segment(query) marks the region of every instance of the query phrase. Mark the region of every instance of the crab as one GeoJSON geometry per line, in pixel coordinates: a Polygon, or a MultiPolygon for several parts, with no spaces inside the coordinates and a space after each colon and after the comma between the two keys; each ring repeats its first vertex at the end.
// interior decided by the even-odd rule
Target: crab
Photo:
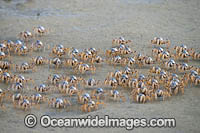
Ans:
{"type": "Polygon", "coordinates": [[[114,71],[116,72],[110,72],[107,74],[107,78],[112,78],[119,79],[123,73],[123,71],[119,70],[114,71]]]}
{"type": "Polygon", "coordinates": [[[152,55],[155,56],[156,56],[162,53],[164,50],[164,49],[160,47],[156,48],[158,47],[152,49],[152,55]]]}
{"type": "Polygon", "coordinates": [[[173,73],[171,73],[170,75],[169,73],[168,80],[170,81],[175,79],[180,80],[179,76],[177,74],[173,73]]]}
{"type": "MultiPolygon", "coordinates": [[[[178,77],[180,76],[174,76],[177,74],[171,74],[168,78],[167,83],[166,81],[167,85],[165,85],[167,89],[168,88],[169,88],[171,84],[172,81],[174,81],[178,83],[178,87],[184,89],[184,87],[188,85],[188,81],[186,80],[184,76],[180,78],[178,77]]],[[[182,91],[181,89],[183,95],[184,91],[185,90],[182,91]]]]}
{"type": "Polygon", "coordinates": [[[0,43],[0,51],[4,52],[8,52],[9,54],[9,48],[7,47],[8,46],[3,43],[0,43]]]}
{"type": "Polygon", "coordinates": [[[42,26],[38,26],[33,28],[34,33],[40,35],[38,36],[43,36],[45,34],[49,32],[49,30],[48,30],[42,26]]]}
{"type": "Polygon", "coordinates": [[[66,61],[63,63],[67,66],[69,66],[73,68],[80,64],[80,61],[77,59],[73,57],[69,59],[64,60],[66,61]]]}
{"type": "Polygon", "coordinates": [[[91,71],[93,75],[95,73],[96,69],[97,68],[93,65],[90,65],[90,66],[87,64],[83,64],[81,63],[74,68],[75,73],[81,72],[79,73],[83,74],[87,71],[91,71]]]}
{"type": "Polygon", "coordinates": [[[119,37],[118,39],[114,39],[112,40],[112,44],[127,44],[133,42],[130,40],[125,40],[124,37],[119,37]]]}
{"type": "Polygon", "coordinates": [[[180,72],[184,72],[192,69],[193,67],[194,66],[190,66],[186,63],[181,63],[183,64],[175,64],[178,66],[176,66],[180,72]]]}
{"type": "Polygon", "coordinates": [[[157,89],[154,94],[155,98],[156,101],[158,98],[164,100],[165,100],[165,98],[171,97],[171,94],[166,90],[157,89]]]}
{"type": "Polygon", "coordinates": [[[78,94],[79,90],[74,86],[70,86],[70,87],[65,89],[64,92],[64,94],[66,94],[70,96],[75,95],[73,94],[78,94]]]}
{"type": "Polygon", "coordinates": [[[152,67],[149,71],[151,73],[160,74],[161,70],[161,68],[157,66],[152,67]]]}
{"type": "Polygon", "coordinates": [[[145,75],[141,74],[140,74],[138,78],[138,81],[140,81],[144,82],[146,79],[145,75]]]}
{"type": "Polygon", "coordinates": [[[10,40],[7,40],[10,42],[6,42],[9,44],[7,44],[9,48],[9,52],[14,52],[18,49],[23,45],[25,45],[25,43],[21,40],[17,40],[14,42],[10,40]]]}
{"type": "Polygon", "coordinates": [[[150,57],[145,57],[143,60],[142,65],[146,64],[151,65],[149,64],[154,64],[156,62],[150,57]]]}
{"type": "Polygon", "coordinates": [[[126,65],[129,67],[133,66],[137,63],[135,57],[130,57],[126,58],[123,58],[123,62],[122,60],[123,63],[121,64],[126,65]]]}
{"type": "Polygon", "coordinates": [[[176,62],[172,59],[170,59],[170,60],[163,63],[163,66],[164,64],[165,68],[169,68],[170,70],[170,68],[175,70],[177,65],[176,66],[176,62]]]}
{"type": "Polygon", "coordinates": [[[59,67],[63,64],[65,63],[58,58],[52,58],[54,59],[50,59],[48,60],[48,64],[52,65],[51,64],[55,65],[56,69],[57,68],[59,67]]]}
{"type": "Polygon", "coordinates": [[[187,50],[187,46],[183,44],[179,45],[181,46],[175,46],[174,48],[176,51],[176,53],[180,53],[184,51],[182,50],[187,50]]]}
{"type": "Polygon", "coordinates": [[[7,70],[4,70],[0,68],[0,75],[4,73],[5,72],[7,72],[7,70]]]}
{"type": "Polygon", "coordinates": [[[46,57],[39,56],[35,56],[37,57],[33,57],[31,60],[31,64],[39,65],[48,64],[48,59],[44,58],[46,57]]]}
{"type": "Polygon", "coordinates": [[[49,85],[43,84],[38,85],[40,86],[36,86],[33,88],[36,92],[43,93],[50,91],[52,89],[49,85]]]}
{"type": "Polygon", "coordinates": [[[0,79],[1,81],[6,83],[11,82],[13,78],[11,77],[13,76],[9,74],[11,73],[5,72],[4,73],[0,75],[0,79]]]}
{"type": "Polygon", "coordinates": [[[57,109],[66,108],[67,105],[70,105],[71,107],[71,105],[70,101],[66,99],[56,98],[51,98],[53,99],[48,99],[48,105],[52,107],[57,109]]]}
{"type": "Polygon", "coordinates": [[[148,95],[142,94],[144,93],[138,93],[140,94],[132,95],[133,100],[139,103],[144,103],[148,101],[152,101],[152,98],[148,95]]]}
{"type": "MultiPolygon", "coordinates": [[[[36,42],[32,43],[31,48],[33,51],[39,51],[43,49],[45,52],[45,46],[43,42],[39,40],[36,40],[36,42]]],[[[49,49],[50,45],[46,44],[48,49],[49,49]]]]}
{"type": "Polygon", "coordinates": [[[4,52],[0,51],[0,60],[2,60],[8,57],[10,60],[10,54],[9,53],[7,54],[4,52]]]}
{"type": "Polygon", "coordinates": [[[92,91],[91,93],[91,97],[92,99],[96,99],[98,101],[101,99],[99,98],[103,98],[104,100],[106,92],[106,91],[102,89],[104,88],[97,88],[97,89],[92,91]]]}
{"type": "Polygon", "coordinates": [[[64,80],[65,81],[63,81],[57,85],[58,90],[60,90],[58,91],[62,93],[66,92],[67,88],[68,90],[70,86],[69,82],[64,80]]]}
{"type": "Polygon", "coordinates": [[[17,82],[11,85],[11,89],[16,92],[23,92],[25,88],[25,86],[21,83],[17,82]]]}
{"type": "Polygon", "coordinates": [[[169,53],[171,52],[167,51],[163,51],[162,53],[157,54],[156,58],[156,62],[157,60],[159,63],[160,59],[164,60],[169,59],[169,58],[175,56],[169,53]]]}
{"type": "Polygon", "coordinates": [[[84,87],[86,86],[89,87],[93,87],[98,86],[102,83],[101,82],[100,80],[96,80],[92,78],[88,79],[86,82],[86,80],[82,80],[82,83],[84,87]]]}
{"type": "Polygon", "coordinates": [[[118,85],[118,81],[114,78],[106,78],[104,82],[104,85],[108,85],[112,87],[112,89],[116,89],[118,85]]]}
{"type": "Polygon", "coordinates": [[[68,53],[68,54],[71,58],[74,57],[78,57],[79,53],[80,53],[78,49],[74,48],[71,48],[68,53]]]}
{"type": "Polygon", "coordinates": [[[98,53],[101,53],[101,49],[97,49],[93,47],[91,47],[87,50],[91,52],[93,57],[97,56],[98,53]]]}
{"type": "Polygon", "coordinates": [[[168,47],[169,49],[171,42],[169,39],[165,39],[165,40],[161,37],[154,37],[152,41],[151,39],[151,43],[154,44],[158,45],[159,46],[165,44],[167,45],[167,49],[168,47]]]}
{"type": "Polygon", "coordinates": [[[118,84],[123,87],[127,87],[128,86],[129,76],[125,74],[122,74],[118,81],[118,84]]]}
{"type": "Polygon", "coordinates": [[[78,103],[83,104],[84,104],[88,103],[91,99],[91,97],[89,93],[87,93],[81,94],[83,93],[82,91],[78,92],[77,96],[78,98],[78,101],[77,99],[78,103]]]}
{"type": "Polygon", "coordinates": [[[184,86],[180,85],[179,84],[177,81],[173,80],[170,82],[170,86],[166,89],[168,89],[170,93],[171,94],[177,95],[180,91],[183,95],[184,93],[184,86]]]}
{"type": "Polygon", "coordinates": [[[28,99],[28,96],[27,95],[23,95],[20,93],[13,93],[15,94],[10,94],[8,97],[8,99],[11,99],[14,106],[16,106],[16,104],[20,101],[24,99],[28,99]]]}
{"type": "Polygon", "coordinates": [[[18,103],[18,107],[25,111],[30,110],[32,106],[32,102],[31,104],[28,99],[21,99],[23,100],[19,100],[18,103]]]}
{"type": "Polygon", "coordinates": [[[33,63],[31,64],[27,63],[29,62],[24,62],[20,65],[16,65],[15,67],[16,71],[21,72],[30,72],[28,71],[36,72],[36,67],[33,63]]]}
{"type": "Polygon", "coordinates": [[[27,82],[32,82],[32,84],[34,84],[34,80],[31,78],[26,78],[22,75],[17,75],[19,76],[15,75],[12,77],[12,81],[17,82],[24,84],[29,83],[27,82]]]}
{"type": "Polygon", "coordinates": [[[33,38],[33,34],[29,31],[23,31],[19,33],[20,40],[21,39],[25,39],[23,40],[27,41],[32,38],[33,38]]]}
{"type": "Polygon", "coordinates": [[[128,83],[128,87],[131,88],[136,88],[138,85],[138,80],[135,78],[131,78],[133,79],[129,79],[128,83]]]}
{"type": "Polygon", "coordinates": [[[113,56],[111,57],[116,56],[120,54],[118,48],[112,48],[108,50],[106,50],[106,53],[105,53],[107,57],[113,56]]]}
{"type": "Polygon", "coordinates": [[[140,53],[136,55],[135,60],[136,58],[136,63],[141,67],[142,64],[144,59],[145,59],[145,56],[142,54],[140,53]]]}
{"type": "Polygon", "coordinates": [[[23,41],[21,40],[16,40],[13,46],[13,48],[19,48],[23,45],[25,45],[23,41]]]}
{"type": "Polygon", "coordinates": [[[84,104],[81,106],[81,110],[84,112],[91,112],[93,110],[97,110],[99,105],[101,104],[104,105],[104,102],[96,102],[92,100],[91,99],[88,103],[84,104]]]}
{"type": "Polygon", "coordinates": [[[129,76],[129,77],[133,77],[135,73],[136,78],[137,76],[138,78],[138,71],[136,69],[132,69],[126,66],[124,70],[123,69],[123,74],[125,74],[129,76]]]}
{"type": "Polygon", "coordinates": [[[187,59],[187,63],[189,60],[190,55],[187,50],[183,50],[182,52],[178,53],[177,54],[175,58],[177,59],[181,58],[179,59],[187,59]]]}
{"type": "Polygon", "coordinates": [[[124,103],[126,100],[126,99],[124,95],[117,90],[110,90],[109,93],[109,98],[110,98],[115,101],[120,101],[121,99],[124,103]]]}
{"type": "Polygon", "coordinates": [[[5,70],[9,69],[12,69],[14,66],[14,64],[10,62],[6,61],[0,61],[0,68],[4,70],[7,69],[5,70]]]}
{"type": "Polygon", "coordinates": [[[137,52],[135,51],[131,51],[133,50],[129,47],[123,44],[118,45],[120,46],[114,47],[115,48],[118,50],[118,54],[121,55],[125,56],[126,55],[131,54],[137,52]]]}
{"type": "Polygon", "coordinates": [[[148,95],[150,93],[150,89],[149,89],[144,85],[142,86],[138,86],[131,91],[131,96],[134,96],[140,93],[143,94],[148,95]]]}
{"type": "Polygon", "coordinates": [[[80,60],[87,61],[90,59],[92,59],[93,55],[91,54],[93,53],[88,50],[85,50],[83,51],[78,54],[78,58],[79,56],[80,60]]]}
{"type": "Polygon", "coordinates": [[[123,64],[123,58],[120,56],[115,56],[110,59],[106,61],[109,62],[107,63],[114,65],[114,66],[118,64],[123,64]]]}
{"type": "Polygon", "coordinates": [[[193,67],[193,71],[194,69],[199,75],[200,73],[200,67],[193,67]]]}
{"type": "Polygon", "coordinates": [[[53,74],[55,75],[50,75],[48,76],[48,80],[51,84],[55,85],[59,83],[59,81],[60,81],[64,78],[62,77],[57,74],[53,74]]]}
{"type": "Polygon", "coordinates": [[[154,89],[159,89],[160,87],[159,83],[157,79],[152,79],[150,78],[147,82],[147,84],[153,88],[154,89]]]}
{"type": "Polygon", "coordinates": [[[45,102],[49,99],[45,96],[40,94],[41,93],[38,93],[31,95],[29,98],[32,104],[34,101],[37,105],[38,104],[42,102],[45,102]]]}
{"type": "Polygon", "coordinates": [[[16,47],[14,53],[19,55],[19,56],[23,55],[27,55],[28,53],[32,52],[32,49],[27,47],[26,45],[21,45],[20,47],[16,47]]]}
{"type": "Polygon", "coordinates": [[[190,81],[192,82],[190,83],[194,83],[195,81],[196,76],[198,76],[198,72],[194,70],[190,70],[190,72],[189,73],[185,73],[184,76],[186,78],[187,82],[190,81]]]}
{"type": "Polygon", "coordinates": [[[161,84],[165,82],[165,81],[168,77],[168,75],[166,71],[162,70],[161,69],[160,75],[159,73],[158,77],[155,78],[159,81],[160,85],[161,84]]]}
{"type": "Polygon", "coordinates": [[[52,49],[52,51],[50,55],[53,54],[59,57],[64,56],[62,55],[66,55],[66,52],[67,54],[70,50],[70,48],[63,48],[65,47],[61,44],[57,45],[55,45],[52,49]]]}
{"type": "Polygon", "coordinates": [[[73,75],[69,76],[68,76],[64,78],[65,80],[65,81],[69,82],[69,84],[73,85],[77,85],[79,82],[83,80],[83,78],[81,77],[77,77],[73,75]]]}
{"type": "Polygon", "coordinates": [[[199,60],[200,58],[200,53],[194,51],[194,49],[190,49],[190,52],[189,53],[191,57],[195,60],[199,60]]]}
{"type": "Polygon", "coordinates": [[[100,64],[104,62],[104,59],[100,56],[94,56],[96,57],[92,57],[90,60],[90,63],[92,64],[96,63],[94,64],[100,64]]]}
{"type": "Polygon", "coordinates": [[[139,81],[136,87],[139,88],[145,88],[146,86],[146,82],[142,81],[139,81]]]}
{"type": "Polygon", "coordinates": [[[9,40],[5,40],[1,43],[5,44],[8,50],[11,51],[14,45],[15,45],[13,41],[9,40]]]}
{"type": "Polygon", "coordinates": [[[196,76],[194,81],[195,85],[199,85],[200,83],[200,76],[196,76]]]}

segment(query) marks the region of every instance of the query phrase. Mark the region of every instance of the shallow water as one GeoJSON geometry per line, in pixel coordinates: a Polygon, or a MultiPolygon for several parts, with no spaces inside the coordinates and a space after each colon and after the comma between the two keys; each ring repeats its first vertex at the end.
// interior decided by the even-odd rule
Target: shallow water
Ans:
{"type": "MultiPolygon", "coordinates": [[[[172,46],[183,43],[190,47],[194,48],[199,52],[200,26],[199,22],[200,20],[199,12],[200,4],[198,0],[189,1],[183,0],[170,0],[166,1],[162,0],[123,0],[109,0],[105,1],[101,0],[98,1],[88,0],[83,1],[79,0],[64,0],[53,1],[45,0],[41,1],[27,0],[13,0],[9,2],[0,1],[0,40],[7,39],[16,40],[16,35],[23,30],[31,30],[35,26],[42,25],[50,29],[50,34],[39,39],[44,42],[52,46],[60,43],[67,47],[75,47],[79,49],[93,47],[104,49],[111,47],[111,40],[120,36],[133,40],[131,47],[139,52],[149,55],[152,47],[149,42],[154,36],[160,36],[168,38],[172,41],[172,46]]],[[[168,128],[138,128],[133,130],[136,132],[199,132],[200,116],[200,86],[190,86],[185,89],[185,94],[172,97],[169,100],[144,104],[130,103],[126,90],[125,92],[128,101],[124,103],[107,102],[105,107],[97,111],[85,114],[80,111],[76,105],[72,106],[69,111],[64,110],[58,111],[54,109],[49,109],[46,104],[41,105],[40,110],[34,108],[30,111],[37,116],[48,114],[57,117],[84,117],[97,114],[101,116],[108,115],[111,117],[132,117],[145,118],[165,117],[169,118],[172,117],[176,119],[177,127],[172,129],[168,128]]],[[[7,108],[6,112],[0,111],[0,127],[2,132],[11,132],[15,130],[17,132],[28,132],[26,131],[39,132],[47,131],[51,132],[56,131],[60,132],[67,131],[80,131],[101,132],[105,130],[101,128],[97,130],[92,128],[88,129],[83,129],[49,128],[45,129],[38,125],[32,129],[25,127],[23,123],[25,115],[31,112],[24,112],[18,109],[14,109],[10,103],[5,103],[7,108]]],[[[35,79],[35,85],[39,85],[50,74],[57,73],[61,74],[64,73],[68,75],[72,74],[69,69],[63,69],[55,70],[46,66],[41,66],[36,73],[22,75],[35,79]]],[[[98,79],[103,80],[108,73],[117,69],[105,64],[103,68],[99,68],[95,75],[84,75],[84,78],[94,77],[98,79]]],[[[27,56],[20,57],[16,56],[11,58],[15,64],[19,64],[25,61],[29,61],[31,57],[27,56]]],[[[51,50],[47,50],[44,52],[34,52],[31,56],[41,55],[46,57],[51,50]]],[[[111,132],[121,132],[126,130],[119,128],[109,128],[104,131],[111,132]]],[[[191,61],[187,64],[192,64],[196,66],[200,65],[200,61],[191,61]]],[[[147,73],[147,69],[140,69],[140,73],[147,73]]],[[[7,88],[8,86],[1,83],[0,88],[7,88]]],[[[50,94],[51,97],[59,95],[57,94],[50,94]]],[[[28,95],[34,92],[27,91],[28,95]]],[[[29,87],[31,88],[34,86],[30,84],[29,87]]],[[[73,97],[71,100],[76,101],[73,97]]],[[[116,68],[122,69],[120,66],[116,68]]]]}

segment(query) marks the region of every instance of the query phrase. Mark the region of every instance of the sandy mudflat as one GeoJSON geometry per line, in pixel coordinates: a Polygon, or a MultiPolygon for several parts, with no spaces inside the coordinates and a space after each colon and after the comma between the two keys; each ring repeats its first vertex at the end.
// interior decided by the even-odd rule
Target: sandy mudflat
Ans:
{"type": "MultiPolygon", "coordinates": [[[[195,48],[198,52],[200,49],[200,0],[95,0],[14,0],[7,2],[2,0],[0,3],[0,40],[7,39],[16,40],[16,35],[21,31],[26,30],[30,30],[35,26],[42,25],[51,29],[50,34],[40,39],[44,42],[52,45],[60,43],[67,47],[75,47],[79,49],[87,47],[94,47],[103,49],[107,49],[111,47],[111,40],[120,36],[133,40],[131,47],[139,52],[149,55],[152,47],[149,42],[154,36],[159,36],[169,38],[172,42],[172,46],[183,43],[190,47],[195,48]]],[[[65,110],[57,111],[47,108],[46,104],[41,105],[40,110],[34,109],[31,110],[32,113],[39,117],[45,114],[49,114],[53,117],[87,117],[87,115],[98,115],[102,117],[107,114],[111,117],[155,118],[164,117],[176,119],[176,128],[134,128],[132,132],[147,132],[151,133],[158,132],[166,133],[170,132],[185,133],[193,132],[196,133],[200,132],[199,126],[200,124],[200,87],[189,86],[185,90],[185,94],[181,95],[175,96],[165,101],[142,104],[130,103],[129,99],[124,103],[118,103],[110,102],[106,103],[106,108],[93,112],[85,114],[80,111],[75,107],[67,112],[65,110]]],[[[13,108],[10,103],[5,103],[7,108],[6,112],[0,111],[0,133],[9,132],[59,132],[125,132],[125,128],[79,128],[75,129],[59,128],[43,128],[39,125],[32,129],[25,127],[24,123],[24,116],[30,112],[24,112],[13,108]]],[[[46,80],[48,75],[54,73],[70,73],[67,69],[62,69],[55,71],[47,66],[39,68],[36,73],[23,75],[33,78],[38,86],[44,79],[46,80]]],[[[114,71],[115,68],[106,65],[102,68],[99,68],[93,77],[103,80],[107,72],[114,71]]],[[[18,64],[25,60],[29,61],[29,56],[23,57],[13,57],[13,62],[18,64]]],[[[41,55],[46,56],[50,51],[47,50],[42,53],[35,53],[31,56],[41,55]]],[[[190,61],[189,63],[199,67],[199,61],[190,61]]],[[[7,88],[8,85],[0,84],[0,88],[7,88]]],[[[140,69],[139,71],[144,73],[148,69],[140,69]]],[[[85,75],[85,78],[89,78],[92,75],[85,75]]]]}

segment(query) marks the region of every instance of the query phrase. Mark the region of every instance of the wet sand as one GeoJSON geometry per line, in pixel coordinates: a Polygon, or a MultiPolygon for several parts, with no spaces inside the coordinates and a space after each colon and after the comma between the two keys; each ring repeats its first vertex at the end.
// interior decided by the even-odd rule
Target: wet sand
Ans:
{"type": "MultiPolygon", "coordinates": [[[[67,47],[74,47],[80,49],[87,47],[94,47],[106,50],[111,47],[111,40],[120,36],[133,40],[131,44],[131,48],[149,56],[152,47],[149,41],[155,36],[159,36],[168,38],[173,41],[171,47],[183,43],[191,48],[195,48],[198,52],[200,49],[199,45],[200,35],[200,0],[136,0],[100,0],[96,1],[92,0],[60,0],[56,1],[42,0],[14,0],[10,1],[0,1],[0,40],[7,39],[16,40],[16,35],[23,30],[30,30],[35,26],[41,25],[50,28],[50,32],[47,36],[40,38],[44,43],[48,43],[52,46],[60,43],[67,47]]],[[[73,128],[43,128],[39,125],[32,129],[25,127],[24,122],[24,118],[26,114],[32,113],[39,117],[45,114],[49,114],[53,117],[87,117],[87,115],[98,115],[102,118],[105,114],[111,117],[124,118],[134,117],[132,118],[158,118],[163,117],[176,119],[176,128],[139,128],[133,129],[133,132],[161,132],[165,133],[172,132],[185,133],[192,132],[196,133],[200,131],[199,127],[200,123],[200,86],[188,86],[185,90],[185,95],[174,96],[168,100],[164,101],[142,104],[130,103],[129,98],[125,103],[121,103],[110,102],[106,103],[106,107],[90,113],[82,113],[77,107],[73,107],[70,111],[66,112],[66,110],[57,111],[48,108],[46,104],[41,105],[40,110],[34,108],[29,112],[24,112],[14,108],[10,103],[6,102],[5,105],[7,108],[6,112],[0,111],[0,133],[9,132],[46,132],[64,132],[68,131],[73,132],[126,132],[124,128],[73,128]]],[[[49,74],[60,73],[72,74],[69,69],[63,69],[55,70],[44,65],[44,67],[39,67],[36,73],[22,75],[33,78],[38,86],[49,74]]],[[[94,77],[103,81],[108,72],[114,71],[116,68],[105,64],[103,68],[99,68],[95,75],[84,75],[84,78],[94,77]]],[[[12,57],[13,62],[18,64],[24,61],[29,61],[30,56],[25,56],[21,57],[12,57]]],[[[41,55],[46,57],[51,51],[47,50],[44,52],[33,53],[31,56],[41,55]]],[[[190,61],[189,63],[199,67],[199,61],[190,61]]],[[[0,88],[7,88],[8,86],[1,83],[0,88]]],[[[141,69],[138,71],[145,73],[148,69],[141,69]]],[[[58,94],[50,94],[50,96],[55,96],[58,94]]],[[[27,92],[29,95],[33,92],[27,92]]],[[[28,87],[32,88],[33,84],[28,87]]]]}

